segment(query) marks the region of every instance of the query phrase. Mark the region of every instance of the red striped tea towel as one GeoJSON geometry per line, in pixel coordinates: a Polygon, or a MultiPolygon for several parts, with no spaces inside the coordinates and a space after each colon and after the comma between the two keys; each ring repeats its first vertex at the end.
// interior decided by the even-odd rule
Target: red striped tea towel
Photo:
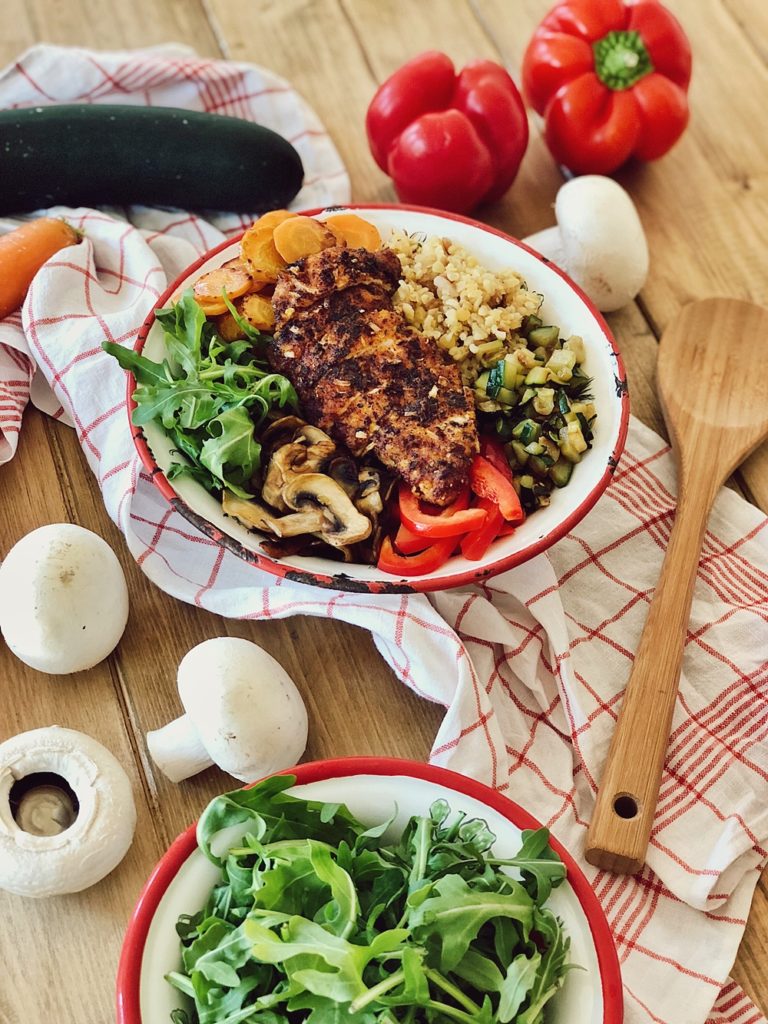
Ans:
{"type": "MultiPolygon", "coordinates": [[[[85,230],[87,241],[54,257],[36,278],[21,317],[0,324],[0,416],[0,459],[11,457],[32,370],[38,365],[76,430],[110,513],[149,579],[178,598],[227,616],[261,619],[305,614],[340,618],[370,630],[380,652],[406,686],[447,708],[431,759],[486,781],[533,811],[580,858],[601,767],[674,514],[674,472],[668,448],[660,438],[633,420],[623,461],[604,497],[577,529],[548,553],[481,586],[431,596],[374,596],[334,593],[275,579],[257,571],[197,533],[155,490],[135,454],[126,423],[123,374],[99,346],[105,337],[131,345],[138,326],[182,261],[222,237],[214,226],[192,217],[132,209],[129,221],[83,209],[66,213],[69,220],[85,230]]],[[[633,879],[602,874],[583,863],[609,919],[621,958],[628,1024],[765,1024],[764,1018],[728,978],[768,843],[768,532],[764,515],[732,493],[723,490],[715,505],[700,567],[673,730],[647,868],[633,879]]],[[[263,74],[253,69],[157,55],[86,55],[113,79],[119,66],[130,82],[161,71],[185,90],[164,100],[197,105],[196,72],[241,96],[244,76],[263,74]]],[[[29,99],[28,79],[50,94],[53,86],[37,65],[38,49],[0,78],[0,101],[29,99]]],[[[84,54],[57,54],[56,67],[68,61],[70,88],[84,54]]],[[[344,201],[338,177],[317,202],[344,201]]]]}

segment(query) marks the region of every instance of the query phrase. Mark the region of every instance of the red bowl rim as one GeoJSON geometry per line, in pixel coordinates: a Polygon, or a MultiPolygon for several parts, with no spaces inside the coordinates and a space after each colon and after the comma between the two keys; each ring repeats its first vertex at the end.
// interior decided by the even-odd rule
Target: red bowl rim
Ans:
{"type": "MultiPolygon", "coordinates": [[[[296,776],[297,785],[332,779],[363,775],[390,776],[405,775],[449,788],[475,799],[497,811],[520,829],[539,829],[542,824],[527,811],[501,793],[467,776],[438,766],[402,759],[378,757],[350,757],[329,759],[305,763],[275,774],[296,776]]],[[[117,1024],[142,1024],[140,1004],[140,987],[142,963],[146,939],[157,908],[169,885],[197,846],[195,823],[178,836],[154,868],[139,897],[130,918],[123,941],[116,981],[117,1024]]],[[[616,949],[604,912],[589,882],[573,858],[554,836],[550,836],[551,845],[566,865],[568,882],[577,897],[588,923],[596,951],[603,998],[603,1024],[623,1024],[623,997],[620,967],[616,949]]]]}
{"type": "MultiPolygon", "coordinates": [[[[155,461],[141,427],[131,423],[131,415],[136,405],[132,398],[136,383],[132,372],[127,374],[126,403],[130,430],[138,453],[154,484],[175,509],[205,535],[247,562],[271,574],[289,581],[345,591],[376,593],[409,593],[442,590],[480,582],[525,562],[544,551],[571,531],[592,508],[609,484],[624,449],[628,429],[630,408],[625,366],[611,330],[593,302],[571,278],[555,264],[523,242],[504,232],[474,219],[432,208],[402,204],[357,203],[336,207],[322,207],[300,212],[310,217],[331,210],[400,210],[431,215],[469,225],[510,242],[533,256],[563,278],[591,312],[616,358],[615,377],[621,412],[618,436],[602,476],[580,504],[563,520],[545,535],[523,549],[487,563],[438,578],[428,576],[403,579],[392,576],[373,580],[352,579],[343,571],[329,575],[311,570],[300,569],[249,549],[194,511],[177,493],[155,461]]],[[[231,236],[205,253],[179,275],[160,297],[138,332],[134,350],[140,353],[155,319],[155,310],[166,305],[183,281],[214,256],[240,239],[242,232],[231,236]]]]}

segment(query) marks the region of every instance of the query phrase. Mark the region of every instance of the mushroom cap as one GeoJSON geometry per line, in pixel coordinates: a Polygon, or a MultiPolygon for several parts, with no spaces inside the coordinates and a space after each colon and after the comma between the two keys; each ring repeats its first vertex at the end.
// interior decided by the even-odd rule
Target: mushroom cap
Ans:
{"type": "Polygon", "coordinates": [[[120,563],[107,542],[92,532],[74,524],[51,524],[32,531],[13,546],[0,566],[0,629],[10,650],[21,660],[33,668],[51,674],[65,674],[88,669],[107,657],[120,640],[128,618],[128,591],[120,563]]]}
{"type": "Polygon", "coordinates": [[[44,897],[81,891],[104,878],[123,858],[132,842],[136,821],[136,811],[129,779],[119,762],[104,746],[85,734],[69,729],[53,726],[22,733],[0,744],[0,888],[21,896],[44,897]],[[17,780],[39,772],[51,772],[64,778],[77,798],[79,806],[76,818],[68,828],[54,836],[40,836],[23,831],[14,820],[9,801],[11,789],[17,780]]]}
{"type": "Polygon", "coordinates": [[[647,277],[649,265],[648,246],[640,218],[629,194],[613,179],[598,175],[583,175],[566,182],[558,191],[555,208],[565,269],[602,311],[613,311],[627,304],[639,293],[647,277]]]}
{"type": "Polygon", "coordinates": [[[284,669],[271,655],[249,640],[233,637],[218,637],[203,642],[190,650],[181,661],[178,672],[178,689],[183,704],[212,760],[223,769],[242,781],[249,782],[295,764],[305,750],[308,731],[307,712],[300,693],[284,669]]]}

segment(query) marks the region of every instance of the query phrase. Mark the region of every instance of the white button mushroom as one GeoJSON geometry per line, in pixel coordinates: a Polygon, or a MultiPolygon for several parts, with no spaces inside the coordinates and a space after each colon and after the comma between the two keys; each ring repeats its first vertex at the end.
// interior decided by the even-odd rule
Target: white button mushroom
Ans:
{"type": "Polygon", "coordinates": [[[44,897],[81,891],[104,878],[122,860],[132,841],[137,817],[129,779],[116,758],[96,740],[79,732],[54,726],[22,733],[0,744],[0,888],[21,896],[44,897]],[[14,799],[15,788],[39,775],[47,781],[39,787],[28,789],[19,801],[14,799]],[[61,788],[51,784],[51,778],[62,780],[61,788]],[[74,803],[69,799],[65,785],[74,797],[74,803]]]}
{"type": "Polygon", "coordinates": [[[21,660],[33,668],[51,674],[66,674],[90,668],[108,656],[122,636],[128,617],[128,592],[123,571],[112,549],[103,539],[90,531],[74,524],[52,524],[36,529],[22,538],[8,553],[0,568],[0,629],[10,650],[21,660]]]}
{"type": "Polygon", "coordinates": [[[205,641],[190,650],[181,661],[178,671],[178,689],[186,713],[163,728],[147,734],[148,750],[159,768],[175,783],[215,764],[241,781],[249,782],[295,764],[305,750],[308,731],[307,711],[299,691],[279,663],[256,644],[242,638],[220,637],[205,641]]]}
{"type": "Polygon", "coordinates": [[[586,293],[601,311],[610,312],[623,307],[639,293],[647,278],[649,262],[648,247],[639,215],[628,193],[613,179],[597,175],[587,175],[574,178],[563,185],[558,192],[555,204],[556,226],[525,238],[526,243],[562,268],[586,293]]]}

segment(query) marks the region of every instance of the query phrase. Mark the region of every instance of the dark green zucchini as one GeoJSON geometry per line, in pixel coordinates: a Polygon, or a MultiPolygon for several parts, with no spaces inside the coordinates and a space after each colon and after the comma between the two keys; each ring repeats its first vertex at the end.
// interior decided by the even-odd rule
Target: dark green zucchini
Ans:
{"type": "Polygon", "coordinates": [[[236,118],[171,108],[118,105],[65,105],[0,111],[0,214],[19,213],[53,205],[86,206],[139,204],[247,212],[257,212],[285,206],[297,193],[304,177],[301,159],[292,145],[273,130],[236,118]]]}

